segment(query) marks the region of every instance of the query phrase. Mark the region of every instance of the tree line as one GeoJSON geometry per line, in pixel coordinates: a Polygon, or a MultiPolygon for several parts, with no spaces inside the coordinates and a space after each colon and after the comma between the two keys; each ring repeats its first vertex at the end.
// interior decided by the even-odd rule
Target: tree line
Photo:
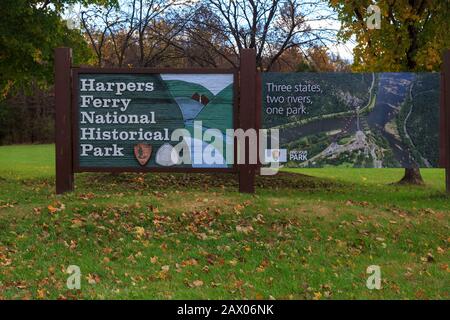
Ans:
{"type": "Polygon", "coordinates": [[[0,66],[0,144],[54,142],[54,104],[52,96],[53,66],[53,48],[60,46],[68,46],[73,48],[75,64],[103,67],[169,67],[173,68],[192,67],[238,67],[240,51],[246,48],[255,48],[257,55],[257,65],[260,71],[349,71],[351,67],[339,57],[330,54],[328,46],[336,40],[336,29],[319,22],[335,19],[335,13],[326,1],[276,0],[112,0],[17,0],[5,0],[3,19],[0,23],[2,51],[0,66]]]}

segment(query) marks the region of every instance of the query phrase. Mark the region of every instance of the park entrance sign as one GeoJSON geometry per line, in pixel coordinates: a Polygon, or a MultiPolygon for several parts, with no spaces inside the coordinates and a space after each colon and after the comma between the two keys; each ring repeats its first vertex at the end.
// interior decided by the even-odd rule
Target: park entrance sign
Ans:
{"type": "Polygon", "coordinates": [[[234,129],[234,108],[235,96],[234,91],[235,75],[233,71],[217,73],[204,73],[178,72],[150,73],[146,71],[127,70],[123,71],[99,69],[91,70],[75,69],[74,74],[75,92],[74,137],[75,171],[120,170],[133,171],[137,170],[141,171],[168,168],[192,168],[231,169],[233,165],[226,162],[226,153],[233,150],[233,141],[226,134],[226,129],[234,129]],[[214,142],[223,146],[220,150],[205,142],[202,136],[203,132],[211,127],[220,131],[219,141],[214,142]],[[215,161],[210,161],[204,157],[211,153],[215,155],[215,161]],[[174,139],[177,129],[180,134],[174,139]],[[203,152],[212,148],[212,152],[203,152]],[[181,146],[179,151],[176,146],[181,146]]]}
{"type": "Polygon", "coordinates": [[[71,66],[71,52],[69,48],[58,48],[55,53],[56,154],[56,190],[58,194],[73,190],[75,172],[216,172],[238,174],[239,192],[254,193],[255,171],[261,168],[261,174],[267,174],[267,164],[277,172],[279,167],[346,167],[391,168],[446,167],[446,191],[450,190],[450,51],[445,55],[444,72],[439,73],[257,73],[255,49],[242,49],[239,69],[212,69],[84,68],[71,66]],[[267,143],[267,131],[271,135],[267,143]]]}
{"type": "Polygon", "coordinates": [[[240,69],[163,69],[137,68],[88,68],[72,66],[71,48],[57,48],[55,53],[56,159],[56,190],[58,194],[74,190],[74,172],[213,172],[239,174],[239,192],[254,193],[255,165],[236,163],[234,128],[246,130],[256,127],[256,75],[255,52],[251,50],[243,50],[241,57],[240,69]]]}

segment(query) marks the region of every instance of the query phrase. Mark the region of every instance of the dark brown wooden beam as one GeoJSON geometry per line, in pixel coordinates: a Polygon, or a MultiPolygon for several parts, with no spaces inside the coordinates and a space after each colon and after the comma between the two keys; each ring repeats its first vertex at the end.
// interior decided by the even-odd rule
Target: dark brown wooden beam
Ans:
{"type": "Polygon", "coordinates": [[[447,193],[450,193],[450,49],[445,54],[444,61],[444,65],[443,94],[443,98],[445,121],[445,156],[444,156],[446,172],[446,189],[447,193]]]}
{"type": "MultiPolygon", "coordinates": [[[[256,74],[256,51],[253,49],[244,49],[241,51],[240,66],[240,92],[239,115],[239,127],[244,130],[252,129],[256,128],[256,74]]],[[[249,164],[249,143],[245,143],[245,164],[239,164],[239,191],[242,193],[255,193],[255,176],[256,164],[249,164]]]]}
{"type": "Polygon", "coordinates": [[[66,192],[73,191],[74,178],[73,169],[72,146],[71,105],[71,74],[72,54],[70,48],[57,48],[55,51],[55,83],[54,87],[55,93],[55,109],[56,113],[55,117],[56,167],[56,193],[61,194],[66,192]]]}
{"type": "Polygon", "coordinates": [[[445,85],[444,69],[442,66],[442,71],[440,75],[440,113],[439,120],[440,124],[439,135],[439,168],[446,168],[447,166],[446,154],[447,146],[447,139],[446,135],[447,131],[446,125],[447,121],[446,117],[445,94],[445,89],[444,91],[445,85]]]}

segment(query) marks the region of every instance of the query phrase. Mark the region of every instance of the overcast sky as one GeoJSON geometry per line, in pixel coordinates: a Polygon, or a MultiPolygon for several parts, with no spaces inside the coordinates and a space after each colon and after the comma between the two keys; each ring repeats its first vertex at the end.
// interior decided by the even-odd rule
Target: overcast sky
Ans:
{"type": "MultiPolygon", "coordinates": [[[[351,38],[351,40],[345,43],[338,43],[337,41],[334,43],[328,43],[328,47],[329,47],[331,52],[337,55],[338,54],[344,59],[353,62],[353,50],[356,44],[355,40],[351,38]]],[[[337,20],[333,20],[329,20],[313,21],[309,24],[314,28],[331,28],[336,30],[340,30],[340,22],[337,20]]]]}
{"type": "MultiPolygon", "coordinates": [[[[306,11],[306,19],[313,30],[314,29],[333,29],[337,32],[340,28],[340,23],[337,19],[337,15],[333,13],[332,9],[324,1],[309,8],[306,5],[306,9],[302,10],[305,15],[306,11]],[[320,19],[320,17],[331,17],[326,19],[320,19]]],[[[332,42],[328,41],[326,43],[332,53],[348,61],[353,62],[353,50],[355,46],[355,41],[351,40],[345,43],[339,43],[337,40],[332,42]]],[[[65,18],[77,19],[78,16],[82,9],[82,5],[76,5],[71,7],[66,11],[65,18]]]]}

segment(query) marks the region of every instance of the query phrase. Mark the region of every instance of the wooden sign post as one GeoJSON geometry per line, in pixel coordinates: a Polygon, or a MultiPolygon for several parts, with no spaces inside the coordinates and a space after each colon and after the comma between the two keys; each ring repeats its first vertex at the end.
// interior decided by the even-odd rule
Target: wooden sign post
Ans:
{"type": "Polygon", "coordinates": [[[74,184],[73,161],[72,152],[72,132],[71,109],[71,95],[72,83],[71,76],[72,53],[70,48],[57,48],[55,51],[55,112],[56,171],[56,193],[60,194],[74,190],[74,184]]]}
{"type": "MultiPolygon", "coordinates": [[[[256,89],[256,79],[257,75],[256,70],[256,53],[254,49],[243,49],[241,53],[240,68],[240,87],[239,122],[240,128],[245,131],[249,129],[256,128],[256,110],[257,104],[256,89]]],[[[250,164],[249,145],[250,142],[245,144],[245,164],[239,165],[239,191],[243,193],[254,193],[256,189],[254,188],[256,164],[250,164]]]]}
{"type": "Polygon", "coordinates": [[[443,158],[446,170],[446,189],[447,193],[450,193],[450,129],[450,49],[445,53],[444,60],[443,71],[441,97],[441,102],[443,106],[441,109],[441,117],[443,117],[441,124],[444,124],[444,130],[441,130],[441,133],[445,136],[443,137],[444,151],[445,154],[443,158]]]}

